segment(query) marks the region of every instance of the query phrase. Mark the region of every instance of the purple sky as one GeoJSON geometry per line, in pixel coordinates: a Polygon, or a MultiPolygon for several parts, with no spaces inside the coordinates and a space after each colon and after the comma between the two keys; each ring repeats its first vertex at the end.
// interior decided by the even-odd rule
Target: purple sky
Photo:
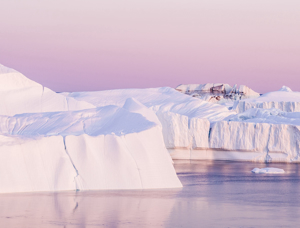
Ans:
{"type": "Polygon", "coordinates": [[[245,84],[259,92],[277,90],[283,85],[290,86],[293,90],[300,91],[300,0],[155,0],[148,1],[134,0],[59,0],[46,1],[34,0],[21,1],[1,0],[0,21],[0,63],[19,71],[28,77],[56,91],[79,91],[124,88],[141,88],[167,86],[175,87],[179,84],[193,83],[222,82],[231,84],[245,84]]]}

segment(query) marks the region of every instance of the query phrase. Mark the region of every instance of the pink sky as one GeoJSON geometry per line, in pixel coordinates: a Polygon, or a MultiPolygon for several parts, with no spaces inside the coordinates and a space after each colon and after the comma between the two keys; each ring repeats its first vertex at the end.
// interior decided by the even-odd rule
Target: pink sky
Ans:
{"type": "Polygon", "coordinates": [[[179,84],[217,82],[233,84],[245,84],[259,92],[277,90],[283,85],[290,86],[293,90],[300,91],[300,0],[217,0],[154,0],[150,1],[132,0],[73,0],[49,1],[31,0],[23,1],[1,0],[0,21],[0,63],[19,71],[28,77],[56,91],[80,91],[125,88],[142,88],[166,86],[175,87],[179,84]]]}

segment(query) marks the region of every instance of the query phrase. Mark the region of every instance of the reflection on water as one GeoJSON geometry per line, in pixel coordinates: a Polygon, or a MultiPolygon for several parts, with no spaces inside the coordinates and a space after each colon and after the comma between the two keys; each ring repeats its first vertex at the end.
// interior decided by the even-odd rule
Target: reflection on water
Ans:
{"type": "Polygon", "coordinates": [[[46,193],[0,194],[0,227],[18,228],[23,227],[106,227],[297,227],[300,221],[300,191],[299,164],[265,164],[241,162],[209,161],[175,161],[175,168],[184,186],[182,189],[117,191],[64,192],[58,193],[46,193]],[[256,167],[262,168],[268,166],[285,169],[286,173],[276,175],[254,174],[250,171],[256,167]]]}

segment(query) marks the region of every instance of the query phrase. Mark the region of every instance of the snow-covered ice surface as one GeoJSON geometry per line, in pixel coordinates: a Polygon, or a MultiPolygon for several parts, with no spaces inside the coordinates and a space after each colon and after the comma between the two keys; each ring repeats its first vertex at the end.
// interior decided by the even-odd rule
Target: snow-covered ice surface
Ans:
{"type": "Polygon", "coordinates": [[[271,109],[255,108],[251,108],[244,112],[240,113],[236,115],[230,116],[224,119],[225,120],[229,121],[242,122],[263,123],[276,124],[284,124],[295,125],[300,126],[300,112],[285,112],[278,109],[273,108],[271,109]]]}
{"type": "Polygon", "coordinates": [[[93,92],[86,92],[64,93],[65,96],[88,102],[98,107],[101,107],[107,105],[113,105],[122,106],[127,99],[132,97],[140,102],[147,107],[154,111],[162,125],[165,144],[168,149],[180,148],[189,149],[192,147],[199,148],[208,148],[208,139],[210,124],[222,120],[227,117],[235,114],[235,112],[229,110],[224,106],[207,102],[200,99],[188,96],[168,87],[161,87],[163,88],[139,89],[129,89],[113,90],[93,92]]]}
{"type": "Polygon", "coordinates": [[[282,169],[276,168],[267,167],[269,168],[264,168],[258,169],[260,168],[254,168],[251,172],[258,174],[281,174],[286,172],[282,169]]]}
{"type": "Polygon", "coordinates": [[[233,110],[235,110],[239,113],[240,113],[252,108],[260,108],[267,109],[274,108],[279,109],[283,111],[290,112],[300,112],[300,92],[294,92],[289,88],[285,86],[284,86],[278,91],[271,92],[261,95],[260,97],[253,99],[248,99],[237,101],[236,100],[233,106],[233,110]]]}
{"type": "Polygon", "coordinates": [[[163,133],[165,144],[174,159],[205,159],[228,160],[240,160],[266,162],[296,162],[300,161],[300,152],[299,148],[300,134],[299,127],[300,113],[290,113],[274,109],[251,109],[246,112],[237,114],[235,111],[230,111],[224,106],[203,101],[203,100],[186,95],[169,88],[160,88],[156,89],[138,89],[116,90],[93,92],[83,92],[64,94],[69,97],[88,102],[96,106],[101,106],[109,104],[122,105],[127,97],[134,97],[150,109],[154,110],[163,128],[163,133]]]}
{"type": "Polygon", "coordinates": [[[125,102],[127,98],[134,98],[147,107],[150,108],[156,112],[171,112],[175,114],[182,115],[192,118],[205,118],[212,122],[221,120],[234,113],[230,111],[225,107],[221,105],[211,103],[179,93],[175,89],[167,87],[163,87],[159,88],[139,89],[126,89],[112,90],[89,92],[84,92],[62,93],[64,95],[68,97],[74,98],[79,101],[84,101],[92,104],[98,107],[109,105],[113,105],[122,106],[125,102]]]}

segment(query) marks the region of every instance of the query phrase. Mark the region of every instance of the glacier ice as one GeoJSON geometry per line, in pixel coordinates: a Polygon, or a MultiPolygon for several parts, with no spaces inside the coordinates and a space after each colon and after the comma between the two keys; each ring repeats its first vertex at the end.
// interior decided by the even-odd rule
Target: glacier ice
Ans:
{"type": "Polygon", "coordinates": [[[291,112],[300,112],[300,92],[294,92],[289,88],[285,86],[284,86],[278,91],[271,92],[261,95],[260,97],[253,99],[248,99],[237,101],[235,101],[232,109],[239,113],[241,113],[249,109],[254,108],[260,108],[267,109],[274,108],[282,110],[280,111],[291,112]]]}
{"type": "MultiPolygon", "coordinates": [[[[300,160],[298,143],[299,135],[300,115],[296,112],[285,112],[278,109],[270,109],[256,108],[247,110],[246,112],[238,113],[234,110],[229,110],[223,105],[215,104],[180,93],[170,88],[158,88],[156,89],[138,89],[116,90],[93,92],[86,92],[66,93],[65,96],[72,97],[79,100],[88,102],[98,107],[110,104],[120,106],[124,104],[125,100],[129,97],[133,97],[155,112],[162,126],[163,135],[165,144],[173,159],[207,159],[230,160],[240,160],[266,162],[296,162],[300,160]]],[[[294,100],[297,100],[297,92],[292,94],[294,100]]],[[[279,92],[282,93],[291,93],[289,92],[279,92]]]]}
{"type": "Polygon", "coordinates": [[[173,188],[182,186],[176,175],[171,159],[193,159],[240,160],[266,162],[300,162],[300,93],[291,91],[287,86],[277,91],[261,95],[244,86],[234,87],[224,84],[183,85],[176,90],[168,87],[144,89],[125,89],[91,92],[57,93],[27,78],[19,72],[0,65],[0,158],[3,163],[0,167],[0,192],[52,191],[65,190],[173,188]],[[209,98],[217,94],[223,94],[222,100],[236,100],[231,110],[221,102],[213,103],[192,96],[195,91],[200,94],[205,93],[209,98]]]}
{"type": "Polygon", "coordinates": [[[165,146],[163,137],[161,124],[154,112],[133,98],[127,98],[122,106],[110,105],[99,107],[85,101],[79,101],[71,97],[56,93],[30,80],[23,75],[13,70],[0,65],[0,111],[0,157],[2,162],[0,168],[0,193],[13,192],[48,191],[76,190],[113,189],[132,189],[173,188],[182,187],[173,167],[172,160],[165,146]]]}
{"type": "Polygon", "coordinates": [[[170,157],[164,145],[161,127],[157,118],[153,112],[131,98],[125,103],[124,108],[115,106],[108,106],[86,110],[44,113],[34,113],[20,114],[13,116],[1,116],[0,159],[6,163],[0,167],[0,178],[1,182],[0,193],[7,192],[74,190],[111,189],[134,189],[167,188],[182,187],[181,183],[177,177],[170,157]]]}
{"type": "Polygon", "coordinates": [[[254,168],[251,172],[258,174],[281,174],[286,172],[282,169],[276,168],[267,167],[269,168],[264,168],[258,169],[260,168],[254,168]]]}

